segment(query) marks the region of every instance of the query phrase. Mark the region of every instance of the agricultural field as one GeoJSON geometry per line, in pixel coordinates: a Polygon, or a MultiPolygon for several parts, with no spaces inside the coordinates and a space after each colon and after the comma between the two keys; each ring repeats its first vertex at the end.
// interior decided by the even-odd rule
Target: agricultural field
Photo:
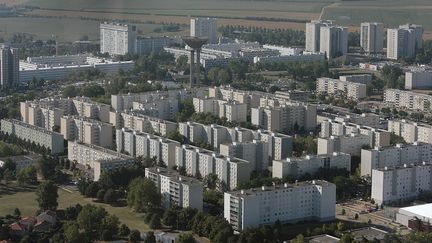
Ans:
{"type": "MultiPolygon", "coordinates": [[[[25,188],[14,185],[5,186],[0,183],[0,206],[0,215],[13,214],[15,208],[19,208],[23,216],[29,215],[34,216],[38,208],[36,201],[35,187],[25,188]]],[[[88,203],[104,207],[108,213],[116,215],[120,220],[123,223],[134,229],[138,229],[144,231],[149,230],[149,227],[144,222],[143,216],[133,212],[127,207],[113,207],[105,204],[94,202],[88,198],[83,198],[77,191],[68,192],[59,188],[58,191],[59,196],[58,201],[58,209],[64,209],[77,203],[84,204],[88,203]]]]}
{"type": "MultiPolygon", "coordinates": [[[[100,21],[96,20],[85,20],[77,18],[64,18],[32,17],[12,17],[10,18],[0,18],[0,37],[5,37],[7,38],[17,33],[24,33],[32,35],[36,39],[40,39],[44,40],[52,38],[53,34],[57,36],[59,41],[64,42],[70,42],[78,40],[84,36],[88,36],[90,40],[99,40],[99,27],[100,21]]],[[[154,29],[161,26],[160,24],[154,24],[136,23],[138,30],[144,35],[160,35],[171,34],[182,35],[178,32],[162,33],[153,33],[154,29]]]]}

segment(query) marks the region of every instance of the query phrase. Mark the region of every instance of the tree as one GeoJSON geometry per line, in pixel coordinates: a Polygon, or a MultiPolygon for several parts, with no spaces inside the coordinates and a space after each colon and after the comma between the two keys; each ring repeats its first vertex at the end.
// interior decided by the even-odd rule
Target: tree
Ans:
{"type": "Polygon", "coordinates": [[[97,207],[93,205],[88,204],[84,206],[83,207],[80,213],[79,213],[76,221],[81,229],[83,229],[86,233],[86,235],[92,235],[93,231],[98,231],[100,226],[103,225],[103,221],[104,219],[107,215],[107,213],[104,208],[100,207],[97,207]]]}
{"type": "Polygon", "coordinates": [[[102,235],[101,239],[106,240],[112,240],[114,235],[116,235],[118,234],[120,222],[117,216],[113,215],[108,215],[104,218],[103,218],[101,226],[101,231],[102,235]]]}
{"type": "Polygon", "coordinates": [[[18,183],[21,185],[26,184],[33,184],[37,182],[37,174],[36,170],[34,166],[28,166],[18,171],[17,175],[16,175],[18,183]]]}
{"type": "Polygon", "coordinates": [[[161,227],[161,223],[160,218],[157,214],[153,214],[149,223],[149,227],[152,229],[159,229],[161,227]]]}
{"type": "Polygon", "coordinates": [[[80,233],[78,224],[75,222],[66,222],[66,223],[63,227],[65,237],[67,240],[67,242],[74,243],[78,243],[85,242],[85,238],[83,234],[81,233],[80,233]]]}
{"type": "Polygon", "coordinates": [[[140,242],[141,240],[140,232],[137,230],[132,230],[129,235],[129,242],[136,243],[140,242]]]}
{"type": "Polygon", "coordinates": [[[154,182],[149,179],[140,177],[133,180],[130,184],[128,188],[127,200],[128,206],[132,208],[138,212],[145,212],[149,208],[156,207],[160,206],[161,202],[161,196],[154,182]]]}
{"type": "Polygon", "coordinates": [[[130,234],[130,230],[128,226],[124,224],[122,224],[119,229],[119,235],[122,236],[128,236],[130,234]]]}
{"type": "Polygon", "coordinates": [[[15,208],[14,212],[14,216],[19,217],[21,216],[21,212],[20,212],[19,208],[15,208]]]}
{"type": "Polygon", "coordinates": [[[305,242],[305,237],[301,234],[300,234],[291,242],[294,243],[305,243],[306,241],[305,242]]]}
{"type": "Polygon", "coordinates": [[[144,243],[156,243],[156,238],[153,231],[149,231],[148,233],[147,231],[146,239],[145,237],[144,243]]]}
{"type": "Polygon", "coordinates": [[[97,197],[97,194],[99,190],[99,186],[97,182],[93,182],[89,184],[85,191],[85,193],[86,197],[95,198],[97,197]]]}
{"type": "Polygon", "coordinates": [[[49,181],[42,182],[38,187],[36,191],[37,199],[36,199],[39,205],[39,208],[43,210],[54,210],[57,208],[58,204],[57,200],[58,198],[58,189],[56,185],[52,181],[48,180],[49,181]]]}
{"type": "Polygon", "coordinates": [[[116,202],[117,200],[117,194],[114,190],[110,188],[110,189],[107,190],[103,198],[104,202],[108,204],[112,204],[116,202]]]}
{"type": "Polygon", "coordinates": [[[340,233],[341,232],[345,230],[345,224],[342,222],[338,222],[337,225],[337,229],[340,233]]]}
{"type": "Polygon", "coordinates": [[[359,216],[357,213],[354,215],[354,219],[357,220],[358,220],[359,216]]]}
{"type": "Polygon", "coordinates": [[[196,243],[196,241],[191,233],[183,233],[179,234],[176,238],[176,242],[179,243],[196,243]]]}
{"type": "Polygon", "coordinates": [[[38,160],[37,164],[38,170],[41,175],[44,179],[53,179],[53,177],[55,174],[56,162],[54,159],[46,158],[42,158],[38,160]]]}
{"type": "Polygon", "coordinates": [[[341,214],[344,215],[346,214],[346,210],[344,209],[343,208],[341,214]]]}
{"type": "Polygon", "coordinates": [[[100,189],[97,193],[97,198],[100,202],[101,201],[104,199],[105,194],[105,190],[104,189],[100,189]]]}

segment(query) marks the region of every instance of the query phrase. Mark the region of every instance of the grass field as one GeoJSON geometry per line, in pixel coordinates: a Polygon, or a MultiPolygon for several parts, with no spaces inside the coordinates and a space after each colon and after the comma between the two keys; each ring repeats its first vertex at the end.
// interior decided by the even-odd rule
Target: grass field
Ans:
{"type": "MultiPolygon", "coordinates": [[[[43,39],[43,40],[51,38],[53,34],[58,36],[59,41],[72,41],[79,40],[82,36],[87,35],[90,40],[99,40],[99,25],[101,21],[95,20],[84,20],[76,18],[53,18],[13,17],[11,18],[0,18],[0,37],[9,37],[16,33],[25,33],[33,35],[37,39],[43,39]]],[[[179,35],[179,32],[163,33],[153,33],[154,28],[162,26],[158,24],[150,24],[136,23],[138,30],[142,32],[143,35],[157,35],[174,34],[179,35]]]]}
{"type": "MultiPolygon", "coordinates": [[[[144,222],[143,216],[135,213],[126,207],[113,207],[106,204],[97,203],[88,198],[84,198],[77,192],[67,192],[61,189],[58,190],[59,196],[58,202],[59,204],[59,209],[64,209],[69,206],[74,205],[77,203],[84,204],[88,203],[104,207],[109,213],[117,216],[121,222],[127,225],[132,229],[137,229],[141,231],[149,230],[149,227],[144,222]]],[[[38,208],[37,205],[34,189],[30,188],[25,189],[14,187],[6,187],[0,184],[0,215],[13,214],[15,208],[19,208],[23,216],[28,215],[34,215],[38,208]]]]}

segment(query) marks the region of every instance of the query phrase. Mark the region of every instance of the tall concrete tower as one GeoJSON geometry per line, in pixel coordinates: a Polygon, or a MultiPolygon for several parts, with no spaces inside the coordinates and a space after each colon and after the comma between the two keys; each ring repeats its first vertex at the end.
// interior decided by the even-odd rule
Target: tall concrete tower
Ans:
{"type": "Polygon", "coordinates": [[[196,37],[188,36],[182,38],[185,44],[186,44],[190,51],[190,59],[189,57],[190,65],[190,87],[191,87],[195,84],[196,84],[199,79],[200,73],[200,54],[202,46],[208,41],[208,38],[202,37],[196,37]],[[195,62],[196,59],[196,64],[195,62]]]}
{"type": "Polygon", "coordinates": [[[11,48],[7,46],[2,46],[0,49],[0,81],[1,89],[4,90],[19,84],[19,56],[18,49],[14,48],[11,48]]]}

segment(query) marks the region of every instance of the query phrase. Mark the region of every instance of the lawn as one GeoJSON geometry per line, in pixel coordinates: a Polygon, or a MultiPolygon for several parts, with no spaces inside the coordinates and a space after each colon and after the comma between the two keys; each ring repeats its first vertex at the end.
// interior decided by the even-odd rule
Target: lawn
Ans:
{"type": "MultiPolygon", "coordinates": [[[[9,37],[16,33],[26,33],[34,36],[35,38],[44,40],[52,38],[52,35],[56,35],[61,42],[66,41],[74,41],[79,40],[82,36],[87,35],[90,40],[99,40],[99,25],[101,21],[97,20],[85,20],[77,18],[59,18],[37,17],[12,17],[10,18],[0,18],[0,37],[9,37]]],[[[162,26],[159,24],[136,23],[138,30],[144,35],[163,35],[168,33],[154,33],[153,30],[157,27],[162,26]]],[[[178,32],[172,32],[172,34],[178,34],[178,32]]]]}
{"type": "MultiPolygon", "coordinates": [[[[144,222],[143,216],[140,214],[136,214],[126,207],[113,207],[105,204],[94,202],[91,199],[82,197],[78,192],[73,192],[71,193],[61,189],[58,190],[59,196],[58,202],[59,204],[59,209],[64,209],[72,205],[79,203],[83,205],[88,203],[104,207],[109,213],[117,216],[121,222],[127,225],[132,229],[137,229],[141,231],[146,231],[150,229],[144,222]]],[[[38,208],[34,188],[18,188],[14,186],[8,187],[0,184],[0,215],[13,214],[15,208],[19,208],[23,216],[28,215],[34,215],[38,208]]]]}

